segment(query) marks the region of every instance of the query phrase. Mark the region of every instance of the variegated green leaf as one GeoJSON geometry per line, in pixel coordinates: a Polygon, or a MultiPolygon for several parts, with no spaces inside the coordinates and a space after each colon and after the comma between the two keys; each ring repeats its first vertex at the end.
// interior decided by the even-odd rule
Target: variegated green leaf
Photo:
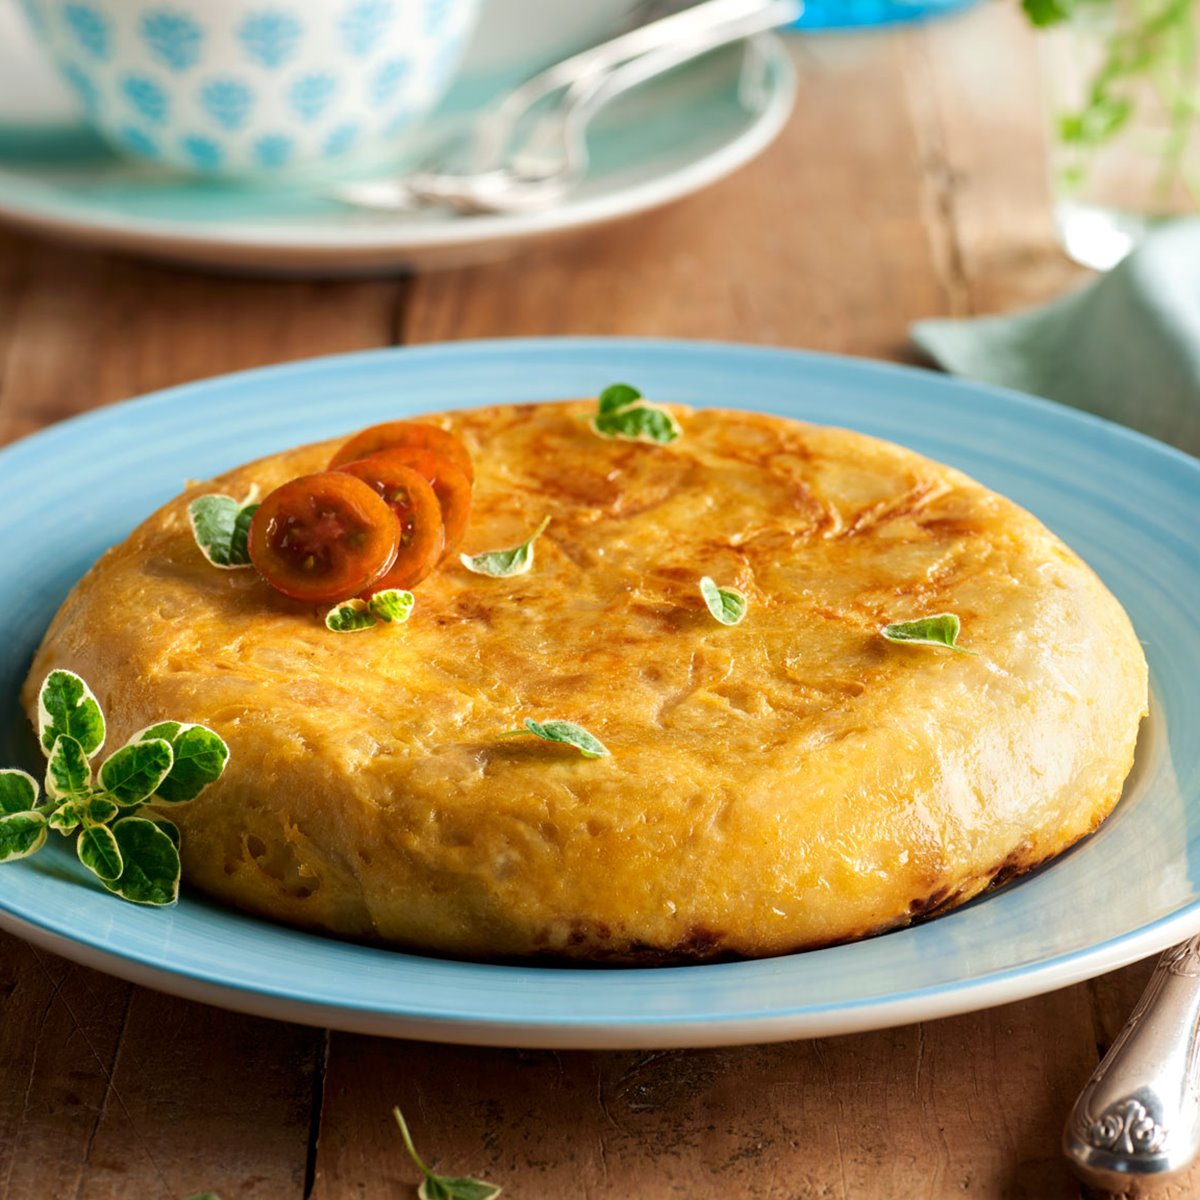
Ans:
{"type": "Polygon", "coordinates": [[[45,842],[47,834],[47,823],[42,814],[35,812],[16,812],[0,816],[0,863],[8,862],[27,857],[37,852],[45,842]]]}
{"type": "Polygon", "coordinates": [[[173,755],[171,744],[162,738],[131,743],[114,752],[103,764],[98,773],[98,780],[101,787],[118,805],[126,806],[146,801],[159,787],[167,777],[173,765],[173,755]]]}
{"type": "Polygon", "coordinates": [[[74,831],[81,822],[83,814],[83,803],[75,800],[68,800],[50,813],[47,819],[51,828],[65,835],[74,831]]]}
{"type": "Polygon", "coordinates": [[[123,867],[122,856],[114,833],[106,825],[97,824],[85,826],[81,832],[77,841],[77,854],[82,864],[107,883],[117,879],[121,875],[123,867]]]}
{"type": "Polygon", "coordinates": [[[123,869],[118,879],[103,882],[107,889],[132,902],[155,906],[172,905],[178,898],[180,867],[178,850],[171,838],[155,821],[138,816],[119,819],[111,828],[123,860],[123,869]]]}
{"type": "Polygon", "coordinates": [[[80,811],[92,822],[106,824],[118,815],[120,808],[112,799],[101,793],[94,793],[85,800],[80,802],[80,811]]]}
{"type": "Polygon", "coordinates": [[[418,1188],[418,1200],[493,1200],[501,1194],[501,1186],[471,1177],[454,1177],[437,1174],[426,1165],[417,1152],[405,1119],[400,1109],[394,1106],[393,1115],[400,1130],[407,1152],[424,1177],[418,1188]]]}
{"type": "Polygon", "coordinates": [[[646,400],[638,390],[626,384],[614,384],[604,390],[599,397],[597,414],[591,423],[593,431],[603,437],[668,444],[681,436],[682,430],[677,421],[667,410],[646,400]]]}
{"type": "Polygon", "coordinates": [[[68,670],[55,670],[48,674],[39,693],[38,708],[38,737],[43,750],[48,756],[59,736],[73,737],[82,747],[85,754],[90,758],[102,747],[105,737],[105,722],[99,703],[82,678],[68,670]]]}
{"type": "Polygon", "coordinates": [[[63,734],[56,739],[49,755],[45,783],[46,795],[53,800],[85,792],[92,782],[91,768],[83,748],[76,738],[63,734]]]}
{"type": "Polygon", "coordinates": [[[747,607],[747,598],[743,593],[734,589],[721,588],[709,577],[705,576],[700,581],[699,588],[709,612],[719,623],[730,626],[738,624],[745,615],[747,607]]]}
{"type": "Polygon", "coordinates": [[[254,501],[256,489],[241,504],[231,496],[219,494],[204,495],[192,501],[187,510],[194,539],[203,555],[211,565],[224,569],[239,569],[251,566],[248,548],[248,531],[253,516],[259,506],[254,501]]]}
{"type": "Polygon", "coordinates": [[[385,623],[404,623],[409,619],[416,599],[411,591],[400,589],[385,589],[374,594],[369,601],[369,608],[372,615],[385,623]]]}
{"type": "Polygon", "coordinates": [[[465,568],[473,573],[500,578],[520,575],[529,572],[534,560],[534,544],[549,524],[550,518],[546,517],[525,542],[509,548],[470,555],[460,554],[460,560],[465,568]]]}
{"type": "Polygon", "coordinates": [[[179,828],[171,821],[155,814],[151,818],[161,831],[165,833],[178,851],[181,843],[181,836],[179,828]]]}
{"type": "Polygon", "coordinates": [[[338,604],[325,615],[325,624],[329,630],[336,633],[350,633],[362,631],[373,627],[378,623],[367,601],[360,598],[354,598],[338,604]]]}
{"type": "Polygon", "coordinates": [[[978,652],[956,644],[960,629],[960,619],[955,613],[942,613],[931,616],[887,625],[881,631],[883,637],[890,642],[947,648],[961,653],[974,654],[978,652]]]}
{"type": "Polygon", "coordinates": [[[539,722],[527,718],[524,720],[525,730],[511,731],[502,736],[520,736],[527,731],[542,740],[573,746],[584,758],[597,758],[609,756],[610,752],[595,736],[578,724],[562,720],[539,722]]]}
{"type": "Polygon", "coordinates": [[[173,722],[162,722],[136,735],[132,742],[145,743],[160,739],[168,742],[172,752],[173,761],[169,772],[154,792],[153,799],[170,804],[181,804],[195,799],[222,775],[229,758],[229,747],[219,735],[202,725],[173,722]]]}
{"type": "Polygon", "coordinates": [[[38,798],[38,787],[35,778],[18,768],[0,769],[0,815],[29,811],[36,805],[38,798]]]}

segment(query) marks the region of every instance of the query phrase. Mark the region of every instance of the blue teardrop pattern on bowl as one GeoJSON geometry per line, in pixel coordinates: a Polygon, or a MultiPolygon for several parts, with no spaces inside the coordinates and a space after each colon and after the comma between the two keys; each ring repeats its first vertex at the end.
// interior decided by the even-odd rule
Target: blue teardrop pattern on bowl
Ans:
{"type": "Polygon", "coordinates": [[[333,76],[326,73],[313,73],[299,78],[290,87],[288,94],[289,103],[293,111],[303,122],[311,124],[322,115],[337,90],[337,82],[333,76]]]}
{"type": "Polygon", "coordinates": [[[372,103],[378,106],[386,106],[392,100],[400,86],[413,70],[413,63],[407,59],[391,59],[381,63],[372,76],[368,89],[368,94],[372,103]]]}
{"type": "Polygon", "coordinates": [[[167,9],[149,11],[143,15],[139,28],[142,39],[155,59],[173,71],[181,72],[195,66],[200,60],[204,39],[203,30],[187,15],[167,9]]]}
{"type": "Polygon", "coordinates": [[[242,128],[249,118],[254,105],[254,92],[248,85],[239,80],[231,78],[220,78],[211,80],[202,86],[199,95],[201,105],[208,114],[222,129],[232,132],[242,128]]]}
{"type": "Polygon", "coordinates": [[[239,28],[237,36],[246,54],[252,61],[270,69],[277,69],[293,59],[299,50],[304,30],[301,20],[286,12],[270,10],[248,15],[239,28]]]}
{"type": "Polygon", "coordinates": [[[90,72],[76,62],[67,62],[61,66],[60,73],[77,98],[88,115],[95,118],[102,106],[102,95],[100,87],[90,72]]]}
{"type": "Polygon", "coordinates": [[[137,126],[128,125],[121,128],[118,135],[121,145],[137,157],[156,160],[161,156],[157,141],[148,133],[137,126]]]}
{"type": "Polygon", "coordinates": [[[40,0],[19,0],[29,26],[40,34],[45,34],[49,26],[47,14],[40,0]]]}
{"type": "Polygon", "coordinates": [[[121,93],[138,114],[146,120],[154,124],[160,125],[166,122],[170,108],[169,97],[165,89],[148,77],[140,75],[128,75],[122,81],[120,87],[121,93]]]}
{"type": "Polygon", "coordinates": [[[293,139],[283,134],[268,134],[256,140],[253,147],[253,157],[256,164],[266,169],[276,170],[286,166],[292,155],[294,147],[293,139]]]}
{"type": "Polygon", "coordinates": [[[326,157],[331,159],[340,157],[348,152],[357,140],[361,131],[358,122],[352,121],[345,121],[334,128],[327,137],[324,143],[323,152],[326,157]]]}
{"type": "Polygon", "coordinates": [[[111,49],[111,30],[109,22],[105,17],[90,5],[79,3],[69,3],[63,7],[63,16],[68,30],[72,38],[84,51],[97,60],[107,59],[111,49]]]}
{"type": "Polygon", "coordinates": [[[347,10],[339,22],[344,46],[349,53],[357,57],[367,57],[395,18],[395,6],[392,0],[356,0],[347,10]]]}
{"type": "Polygon", "coordinates": [[[211,138],[198,134],[190,134],[181,138],[179,145],[191,165],[200,172],[209,172],[217,170],[221,165],[223,157],[222,150],[219,144],[211,138]]]}
{"type": "Polygon", "coordinates": [[[424,26],[427,37],[438,37],[455,9],[455,0],[426,0],[424,15],[424,26]]]}

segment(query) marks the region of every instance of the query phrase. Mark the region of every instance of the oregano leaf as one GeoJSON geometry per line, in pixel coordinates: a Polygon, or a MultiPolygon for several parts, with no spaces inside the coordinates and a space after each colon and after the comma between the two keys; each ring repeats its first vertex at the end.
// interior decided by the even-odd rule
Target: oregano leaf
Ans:
{"type": "Polygon", "coordinates": [[[0,816],[0,863],[18,860],[36,853],[44,845],[47,835],[47,821],[40,812],[15,812],[0,816]]]}
{"type": "Polygon", "coordinates": [[[156,738],[129,744],[116,751],[104,762],[98,773],[98,783],[115,802],[123,807],[144,802],[156,791],[167,777],[173,765],[172,745],[164,739],[156,738]]]}
{"type": "Polygon", "coordinates": [[[123,859],[123,870],[117,879],[103,882],[107,889],[132,902],[155,906],[171,905],[178,899],[180,864],[178,851],[170,836],[154,821],[144,817],[133,816],[120,819],[111,828],[123,859]]]}
{"type": "Polygon", "coordinates": [[[111,798],[104,794],[94,792],[84,800],[77,803],[82,813],[89,821],[102,824],[106,824],[113,820],[120,812],[120,808],[111,798]]]}
{"type": "Polygon", "coordinates": [[[91,768],[83,748],[75,738],[68,735],[61,735],[55,741],[48,758],[45,788],[47,796],[52,799],[58,799],[86,791],[92,780],[91,768]]]}
{"type": "Polygon", "coordinates": [[[174,845],[178,852],[181,844],[181,836],[179,828],[171,821],[156,814],[148,814],[149,819],[152,819],[159,829],[167,835],[174,845]]]}
{"type": "Polygon", "coordinates": [[[621,410],[632,406],[643,399],[642,393],[630,385],[617,383],[608,386],[600,394],[598,398],[598,416],[603,417],[614,414],[621,410]]]}
{"type": "Polygon", "coordinates": [[[229,747],[218,734],[202,725],[173,722],[161,722],[135,735],[132,741],[141,744],[158,740],[167,741],[172,753],[172,763],[168,773],[153,793],[153,800],[173,804],[190,802],[221,777],[229,758],[229,747]]]}
{"type": "Polygon", "coordinates": [[[248,550],[248,534],[250,523],[259,506],[254,502],[257,492],[257,488],[241,503],[225,494],[211,494],[198,497],[189,504],[188,513],[192,534],[201,552],[210,564],[221,569],[238,569],[252,566],[248,550]]]}
{"type": "Polygon", "coordinates": [[[113,831],[103,824],[93,824],[84,826],[77,840],[77,855],[81,863],[106,883],[115,880],[121,875],[123,867],[122,855],[113,831]]]}
{"type": "Polygon", "coordinates": [[[89,759],[102,747],[106,734],[104,718],[98,701],[82,678],[70,671],[59,669],[49,673],[43,683],[38,700],[38,738],[43,751],[48,756],[59,736],[72,736],[81,746],[89,759]]]}
{"type": "Polygon", "coordinates": [[[411,615],[415,602],[415,597],[411,591],[400,589],[385,589],[373,594],[369,602],[369,610],[374,617],[383,622],[397,624],[406,622],[411,615]]]}
{"type": "Polygon", "coordinates": [[[393,1107],[393,1113],[409,1156],[424,1176],[418,1188],[418,1200],[493,1200],[501,1194],[500,1186],[476,1178],[443,1176],[432,1171],[420,1157],[416,1150],[406,1121],[399,1107],[393,1107]]]}
{"type": "Polygon", "coordinates": [[[720,588],[709,576],[701,577],[699,588],[709,612],[719,623],[729,626],[736,625],[744,618],[747,608],[747,598],[743,593],[734,589],[720,588]]]}
{"type": "Polygon", "coordinates": [[[883,637],[890,642],[946,648],[962,653],[975,655],[977,652],[956,644],[960,629],[960,619],[955,613],[942,613],[913,620],[888,624],[881,631],[883,637]]]}
{"type": "Polygon", "coordinates": [[[80,803],[69,799],[48,815],[47,820],[49,827],[64,835],[70,834],[78,827],[82,820],[83,816],[80,803]]]}
{"type": "Polygon", "coordinates": [[[510,731],[502,736],[522,736],[526,731],[543,740],[568,745],[578,750],[584,758],[597,758],[610,756],[610,752],[595,736],[578,724],[563,720],[553,720],[545,722],[538,722],[527,718],[524,720],[525,730],[510,731]]]}
{"type": "Polygon", "coordinates": [[[550,518],[546,517],[525,542],[509,548],[472,555],[460,554],[460,560],[465,568],[474,573],[499,578],[516,576],[529,572],[534,560],[534,544],[549,524],[550,518]]]}
{"type": "Polygon", "coordinates": [[[38,786],[36,780],[26,772],[15,768],[0,769],[0,815],[29,811],[36,805],[38,797],[38,786]]]}
{"type": "Polygon", "coordinates": [[[350,633],[362,631],[373,627],[378,623],[367,602],[360,598],[352,598],[333,607],[325,616],[325,626],[334,633],[350,633]]]}

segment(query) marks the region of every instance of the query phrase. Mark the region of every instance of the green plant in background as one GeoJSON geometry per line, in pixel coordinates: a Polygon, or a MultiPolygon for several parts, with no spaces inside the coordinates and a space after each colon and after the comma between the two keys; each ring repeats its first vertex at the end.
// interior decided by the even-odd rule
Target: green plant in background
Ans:
{"type": "Polygon", "coordinates": [[[1058,140],[1078,153],[1063,173],[1062,184],[1076,190],[1086,179],[1088,155],[1110,144],[1132,122],[1148,90],[1161,106],[1167,124],[1154,191],[1156,203],[1164,208],[1171,191],[1182,182],[1195,203],[1200,203],[1200,186],[1184,172],[1185,157],[1200,108],[1197,76],[1199,39],[1197,25],[1199,0],[1021,0],[1024,11],[1036,28],[1050,28],[1072,20],[1099,30],[1100,59],[1091,76],[1084,99],[1076,111],[1060,114],[1057,121],[1058,140]]]}

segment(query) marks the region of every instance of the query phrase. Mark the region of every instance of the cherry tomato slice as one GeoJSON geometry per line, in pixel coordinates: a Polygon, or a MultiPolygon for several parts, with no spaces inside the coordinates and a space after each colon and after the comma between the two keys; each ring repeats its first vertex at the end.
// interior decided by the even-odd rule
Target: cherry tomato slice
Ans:
{"type": "Polygon", "coordinates": [[[387,572],[363,590],[368,594],[387,588],[411,588],[430,574],[441,558],[444,542],[444,530],[439,503],[431,485],[412,468],[381,454],[352,462],[338,468],[336,473],[356,478],[371,488],[394,513],[400,529],[399,544],[394,562],[387,572]]]}
{"type": "Polygon", "coordinates": [[[403,449],[432,453],[456,466],[470,484],[474,482],[474,470],[470,455],[460,440],[453,434],[436,426],[417,422],[396,421],[369,427],[348,440],[337,452],[328,467],[332,470],[359,459],[372,456],[384,450],[403,449]]]}
{"type": "Polygon", "coordinates": [[[382,451],[370,457],[372,461],[383,460],[411,468],[431,485],[440,507],[444,529],[445,543],[442,556],[443,560],[458,551],[463,541],[470,516],[472,491],[471,484],[463,474],[450,462],[431,452],[405,448],[382,451]]]}
{"type": "Polygon", "coordinates": [[[324,472],[294,479],[268,494],[250,524],[248,547],[252,564],[273,588],[292,598],[309,602],[336,602],[359,594],[388,572],[396,557],[402,531],[393,512],[373,488],[361,480],[340,472],[324,472]]]}

